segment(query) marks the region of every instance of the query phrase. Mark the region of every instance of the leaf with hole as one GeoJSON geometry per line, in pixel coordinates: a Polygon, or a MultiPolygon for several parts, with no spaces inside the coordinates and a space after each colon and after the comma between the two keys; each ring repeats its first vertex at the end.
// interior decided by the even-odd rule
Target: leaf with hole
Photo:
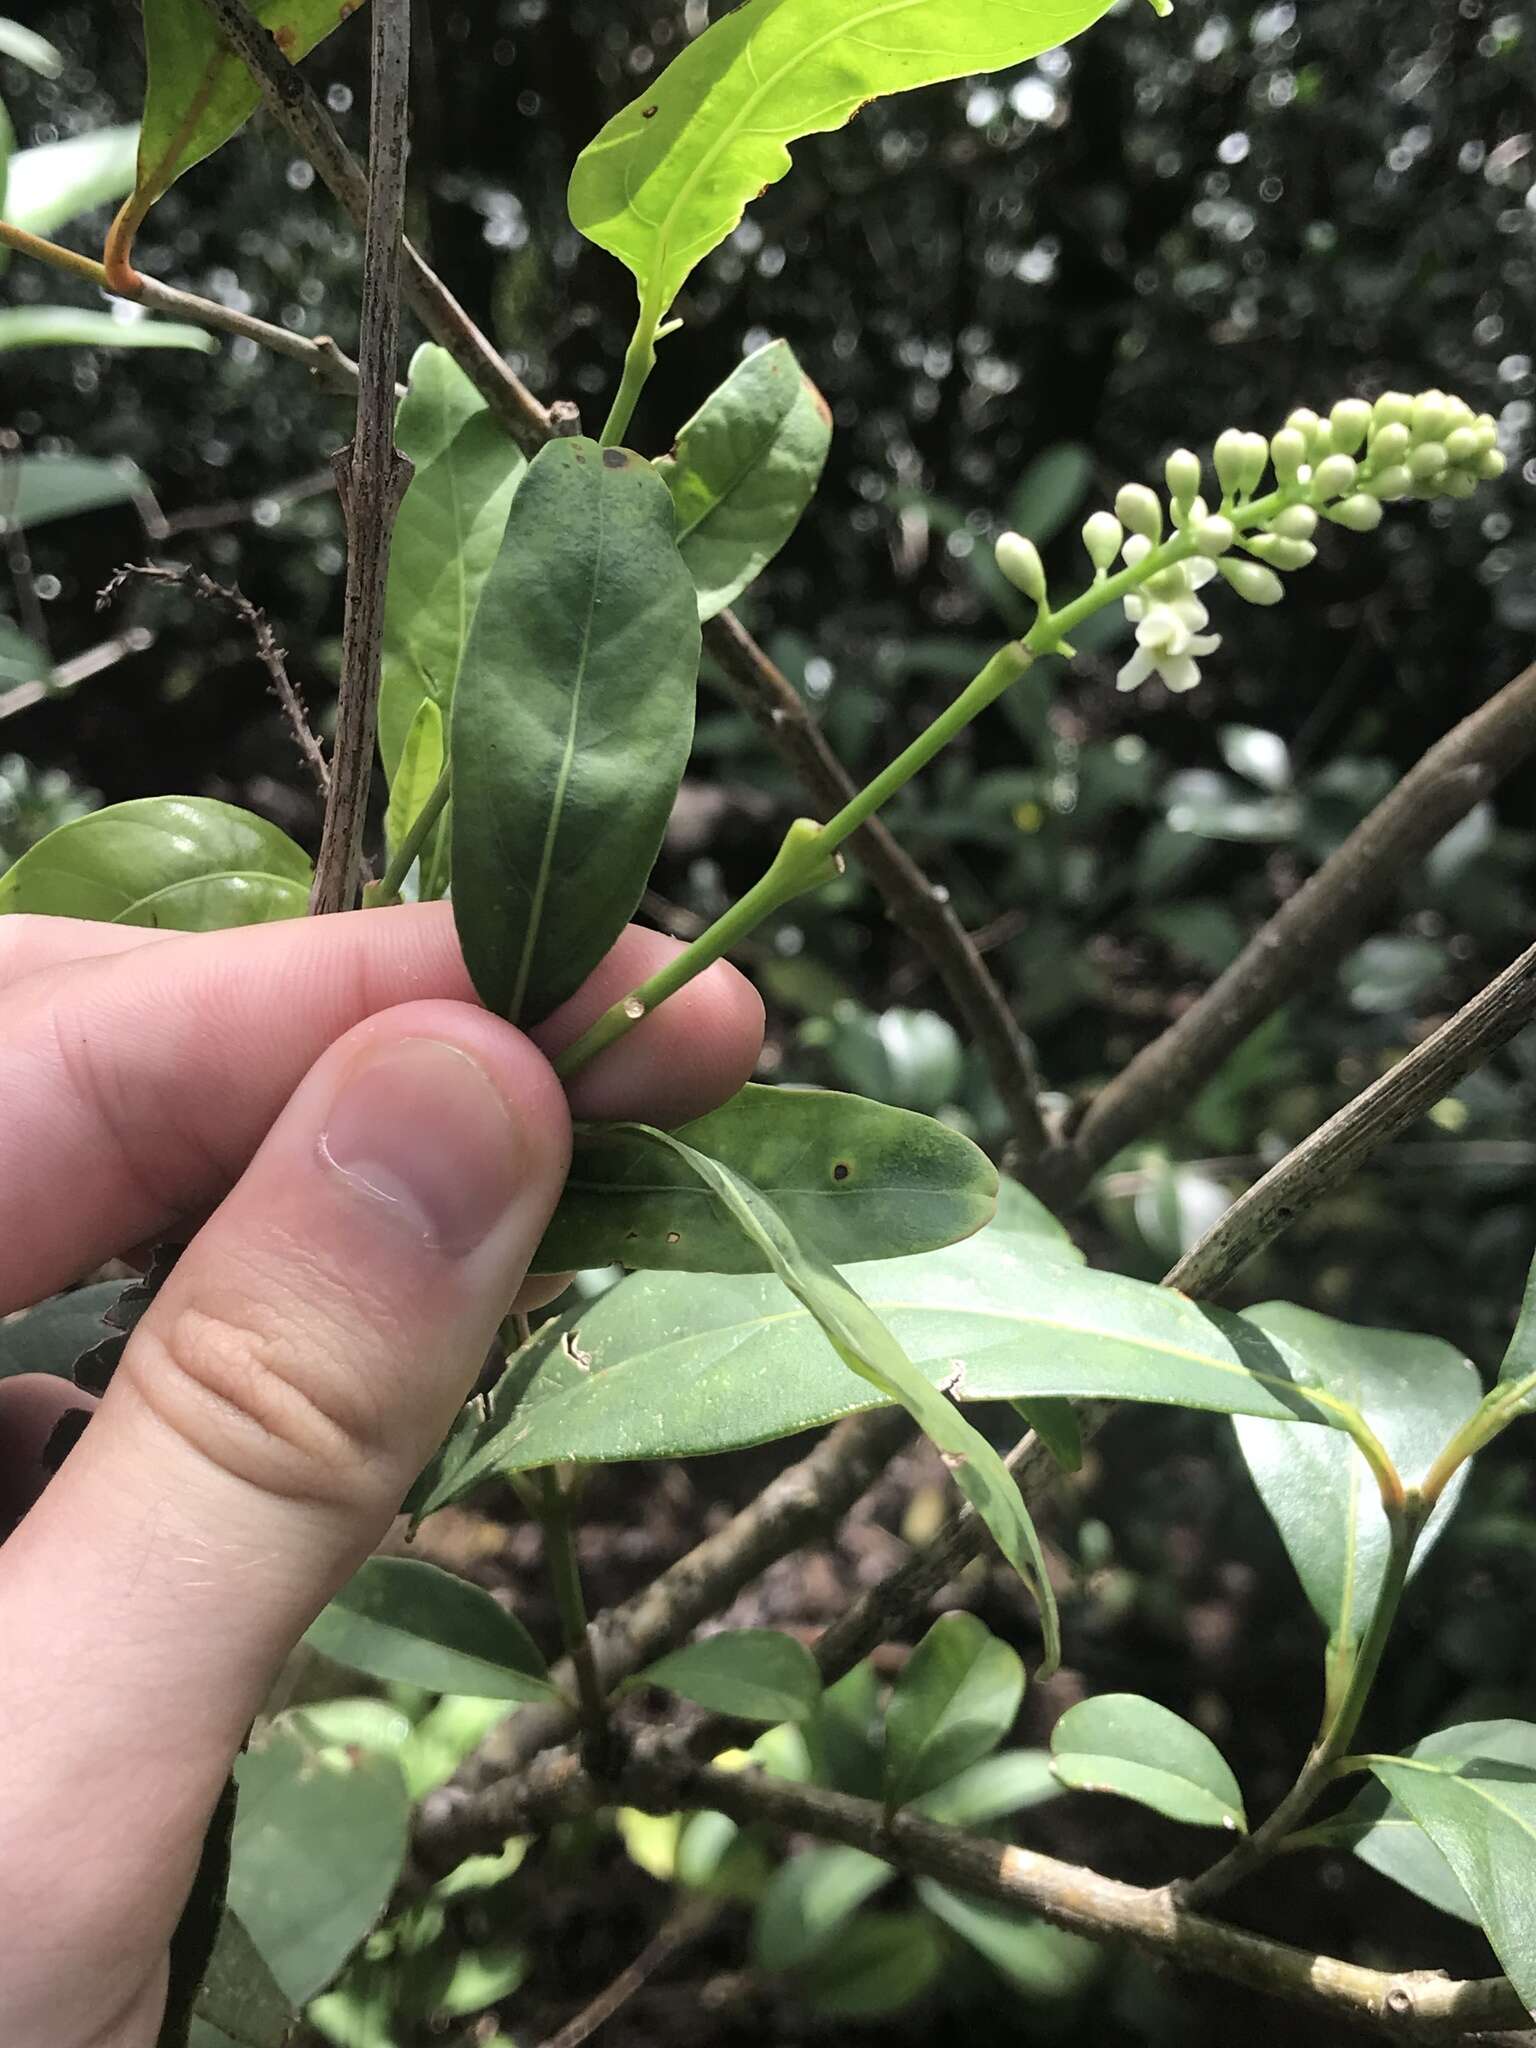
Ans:
{"type": "Polygon", "coordinates": [[[994,1637],[973,1614],[954,1612],[939,1617],[912,1653],[893,1688],[886,1715],[884,1799],[891,1810],[943,1785],[996,1748],[1011,1730],[1026,1688],[1024,1666],[1014,1649],[994,1637]]]}
{"type": "Polygon", "coordinates": [[[664,835],[691,742],[701,636],[694,590],[675,543],[672,498],[650,464],[635,455],[576,438],[552,441],[536,456],[516,493],[498,556],[487,577],[454,694],[451,722],[454,910],[467,966],[486,1006],[515,1021],[536,1022],[577,989],[610,948],[637,906],[664,835]]]}
{"type": "Polygon", "coordinates": [[[235,1765],[239,1797],[232,1842],[228,1900],[282,1991],[295,2004],[303,2004],[330,1981],[384,1913],[404,1865],[411,1809],[395,1759],[380,1753],[313,1750],[281,1719],[264,1730],[235,1765]]]}
{"type": "MultiPolygon", "coordinates": [[[[998,1175],[984,1154],[962,1135],[937,1122],[869,1100],[828,1091],[748,1085],[723,1107],[683,1127],[674,1136],[738,1173],[749,1174],[795,1234],[812,1241],[833,1265],[888,1258],[944,1246],[983,1228],[994,1210],[998,1175]]],[[[615,1264],[641,1269],[727,1273],[768,1270],[769,1259],[743,1232],[715,1190],[705,1185],[675,1146],[639,1125],[578,1127],[571,1172],[555,1215],[533,1262],[534,1272],[551,1273],[615,1264]]]]}
{"type": "Polygon", "coordinates": [[[1115,1794],[1188,1824],[1245,1832],[1248,1828],[1239,1786],[1220,1752],[1204,1733],[1158,1703],[1138,1695],[1119,1693],[1096,1696],[1068,1709],[1057,1721],[1051,1739],[1054,1775],[1068,1789],[1115,1794]]]}
{"type": "Polygon", "coordinates": [[[747,205],[791,169],[790,142],[843,127],[870,98],[1020,63],[1084,30],[1106,10],[1106,0],[874,0],[748,0],[697,36],[639,98],[613,117],[579,157],[571,182],[568,209],[578,231],[617,257],[635,275],[650,325],[664,316],[691,270],[739,225],[747,205]]]}
{"type": "Polygon", "coordinates": [[[311,1626],[305,1642],[334,1661],[377,1678],[419,1686],[433,1692],[503,1700],[546,1700],[553,1696],[545,1662],[521,1623],[499,1606],[489,1593],[425,1561],[376,1557],[366,1562],[311,1626]]]}
{"type": "Polygon", "coordinates": [[[771,1724],[803,1720],[814,1713],[821,1695],[821,1681],[814,1658],[800,1641],[777,1630],[753,1628],[724,1631],[700,1638],[654,1662],[629,1683],[659,1686],[714,1712],[771,1724]]]}
{"type": "Polygon", "coordinates": [[[95,130],[16,152],[11,159],[5,189],[4,219],[10,224],[45,238],[72,218],[107,201],[118,199],[132,187],[139,130],[136,124],[95,130]]]}
{"type": "Polygon", "coordinates": [[[831,440],[831,417],[825,400],[800,366],[787,342],[776,340],[747,357],[679,431],[673,455],[656,464],[676,503],[679,549],[697,588],[700,617],[706,621],[734,602],[789,539],[818,486],[831,440]]]}
{"type": "Polygon", "coordinates": [[[181,931],[205,931],[305,915],[313,869],[305,852],[267,821],[211,798],[155,797],[112,805],[61,826],[36,844],[0,877],[0,913],[48,914],[181,931]]]}
{"type": "MultiPolygon", "coordinates": [[[[1356,1642],[1367,1628],[1387,1568],[1391,1535],[1376,1481],[1359,1451],[1343,1436],[1244,1417],[1234,1424],[1240,1449],[1316,1613],[1339,1642],[1356,1642]]],[[[1245,1312],[1244,1319],[1301,1357],[1315,1382],[1362,1413],[1409,1487],[1423,1478],[1440,1450],[1481,1401],[1481,1386],[1474,1367],[1451,1346],[1435,1338],[1362,1329],[1289,1304],[1267,1304],[1245,1312]]],[[[1436,1541],[1466,1481],[1465,1466],[1446,1490],[1417,1545],[1415,1565],[1436,1541]]]]}

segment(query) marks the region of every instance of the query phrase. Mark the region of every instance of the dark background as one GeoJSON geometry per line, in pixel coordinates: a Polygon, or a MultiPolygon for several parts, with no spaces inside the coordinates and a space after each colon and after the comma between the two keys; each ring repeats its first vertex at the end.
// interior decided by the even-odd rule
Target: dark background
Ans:
{"type": "MultiPolygon", "coordinates": [[[[1529,660],[1536,621],[1532,342],[1536,304],[1536,36],[1520,9],[1476,0],[1315,0],[1250,9],[1183,0],[1169,23],[1126,5],[1082,40],[1014,74],[872,106],[845,132],[798,145],[795,171],[694,278],[631,437],[656,453],[746,347],[783,333],[831,401],[838,431],[817,505],[742,611],[816,705],[849,768],[871,772],[957,688],[1009,622],[988,539],[1012,520],[1039,534],[1064,589],[1084,573],[1076,525],[1127,477],[1158,481],[1167,449],[1353,393],[1440,384],[1499,417],[1509,473],[1467,503],[1397,508],[1374,537],[1336,533],[1274,612],[1214,601],[1225,643],[1193,698],[1114,691],[1115,647],[1095,644],[1070,674],[1034,675],[892,808],[892,821],[977,932],[1061,1093],[1089,1091],[1170,1019],[1429,743],[1529,660]]],[[[563,186],[575,153],[710,12],[696,0],[531,0],[467,6],[419,6],[411,232],[542,397],[570,396],[600,425],[633,310],[630,278],[566,224],[563,186]]],[[[1074,1690],[1141,1689],[1192,1715],[1222,1743],[1258,1812],[1286,1785],[1314,1717],[1320,1637],[1220,1425],[1147,1410],[1110,1433],[1051,1527],[1069,1573],[1072,1670],[1027,1707],[1020,1740],[1038,1740],[1074,1690]]],[[[1264,1027],[1181,1118],[1114,1163],[1078,1218],[1094,1257],[1154,1278],[1229,1196],[1529,942],[1535,774],[1527,767],[1398,888],[1374,935],[1333,978],[1264,1027]]],[[[28,446],[134,457],[173,530],[152,549],[236,581],[270,613],[317,708],[333,686],[343,573],[338,513],[319,473],[348,420],[295,366],[225,346],[218,357],[37,350],[0,357],[0,419],[28,446]]],[[[1510,1329],[1536,1225],[1536,1045],[1527,1034],[1245,1272],[1240,1292],[1450,1337],[1491,1371],[1510,1329]]],[[[4,723],[0,863],[48,812],[48,770],[105,799],[195,789],[245,802],[312,844],[318,813],[240,631],[180,597],[140,592],[126,604],[155,642],[78,692],[4,723]]],[[[953,1034],[941,988],[856,875],[760,936],[749,963],[770,999],[769,1076],[836,1080],[954,1117],[995,1147],[1005,1136],[980,1063],[953,1034]]],[[[1409,1605],[1366,1732],[1386,1748],[1451,1719],[1531,1711],[1536,1681],[1529,1615],[1536,1505],[1523,1438],[1492,1454],[1409,1605]]],[[[281,134],[261,120],[163,200],[139,239],[141,269],[353,346],[356,241],[281,134]]],[[[1272,2007],[1116,1962],[1072,1997],[1013,1996],[959,1953],[943,1993],[882,2027],[901,2040],[961,2021],[979,2039],[1280,2041],[1297,2023],[1272,2007]]],[[[796,800],[785,772],[726,699],[705,688],[698,750],[651,904],[662,923],[709,915],[760,870],[796,800]]],[[[1252,1924],[1370,1962],[1490,1969],[1481,1941],[1341,1858],[1294,1857],[1240,1898],[1252,1924]]],[[[508,2027],[533,2040],[639,1946],[658,1911],[648,1882],[619,1861],[597,1917],[588,1863],[565,1843],[514,1911],[550,1938],[508,2027]]],[[[134,117],[143,81],[134,8],[36,5],[18,10],[71,58],[54,84],[0,62],[0,83],[23,144],[134,117]]],[[[608,1474],[593,1501],[592,1566],[603,1598],[643,1577],[636,1524],[678,1546],[768,1469],[747,1458],[681,1475],[608,1474]]],[[[699,1982],[741,1965],[739,1926],[632,2007],[608,2039],[832,2039],[841,2028],[760,1985],[712,2009],[699,1982]]],[[[152,547],[122,509],[39,528],[31,545],[55,661],[103,637],[93,595],[115,565],[152,547]]],[[[1196,1865],[1205,1845],[1134,1810],[1073,1799],[1045,1809],[1026,1838],[1147,1882],[1196,1865]]],[[[367,34],[352,21],[310,63],[353,144],[362,147],[367,34]]],[[[813,1626],[858,1578],[861,1552],[847,1547],[777,1586],[773,1619],[813,1626]]],[[[7,302],[85,300],[81,289],[17,260],[0,286],[7,302]]],[[[1026,1638],[1028,1619],[1005,1587],[977,1588],[989,1622],[1026,1638]]],[[[902,1527],[901,1489],[888,1488],[874,1521],[902,1527]]],[[[64,237],[94,249],[105,222],[93,216],[64,237]]]]}

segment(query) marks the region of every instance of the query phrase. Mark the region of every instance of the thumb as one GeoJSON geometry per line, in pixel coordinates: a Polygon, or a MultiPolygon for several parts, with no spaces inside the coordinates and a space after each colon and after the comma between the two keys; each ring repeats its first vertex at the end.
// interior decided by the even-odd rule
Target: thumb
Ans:
{"type": "Polygon", "coordinates": [[[54,1483],[0,1554],[0,1744],[0,1839],[26,1846],[0,1867],[0,1920],[46,1981],[49,1945],[95,1955],[95,1937],[131,1971],[135,1952],[168,1936],[194,1866],[202,1828],[232,1758],[288,1647],[385,1533],[405,1491],[466,1396],[556,1202],[569,1154],[565,1097],[543,1057],[512,1027],[467,1004],[431,1001],[382,1012],[334,1044],[307,1075],[235,1188],[185,1253],[130,1342],[100,1410],[54,1483]]]}

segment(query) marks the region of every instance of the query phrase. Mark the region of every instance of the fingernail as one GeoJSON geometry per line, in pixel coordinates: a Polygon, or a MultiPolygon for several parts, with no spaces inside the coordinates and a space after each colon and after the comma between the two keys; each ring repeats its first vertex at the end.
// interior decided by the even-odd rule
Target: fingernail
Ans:
{"type": "Polygon", "coordinates": [[[408,1039],[381,1050],[361,1052],[344,1076],[319,1143],[322,1160],[376,1208],[381,1218],[426,1247],[450,1254],[464,1254],[478,1246],[502,1219],[518,1194],[520,1158],[515,1127],[502,1096],[484,1070],[470,1055],[435,1039],[408,1039]]]}

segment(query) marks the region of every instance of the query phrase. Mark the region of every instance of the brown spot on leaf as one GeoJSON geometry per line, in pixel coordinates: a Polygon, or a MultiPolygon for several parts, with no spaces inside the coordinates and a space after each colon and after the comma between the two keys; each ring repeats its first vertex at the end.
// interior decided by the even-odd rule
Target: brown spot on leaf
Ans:
{"type": "Polygon", "coordinates": [[[273,39],[285,56],[292,56],[298,40],[296,28],[291,24],[282,24],[273,31],[273,39]]]}
{"type": "Polygon", "coordinates": [[[648,121],[656,116],[659,111],[657,104],[641,110],[641,118],[648,121]]]}
{"type": "Polygon", "coordinates": [[[852,1170],[851,1165],[845,1161],[837,1161],[833,1168],[833,1177],[835,1181],[841,1182],[845,1181],[850,1177],[852,1170]]]}
{"type": "Polygon", "coordinates": [[[608,448],[603,451],[602,459],[604,466],[611,470],[620,470],[627,467],[630,459],[626,451],[618,448],[608,448]]]}

